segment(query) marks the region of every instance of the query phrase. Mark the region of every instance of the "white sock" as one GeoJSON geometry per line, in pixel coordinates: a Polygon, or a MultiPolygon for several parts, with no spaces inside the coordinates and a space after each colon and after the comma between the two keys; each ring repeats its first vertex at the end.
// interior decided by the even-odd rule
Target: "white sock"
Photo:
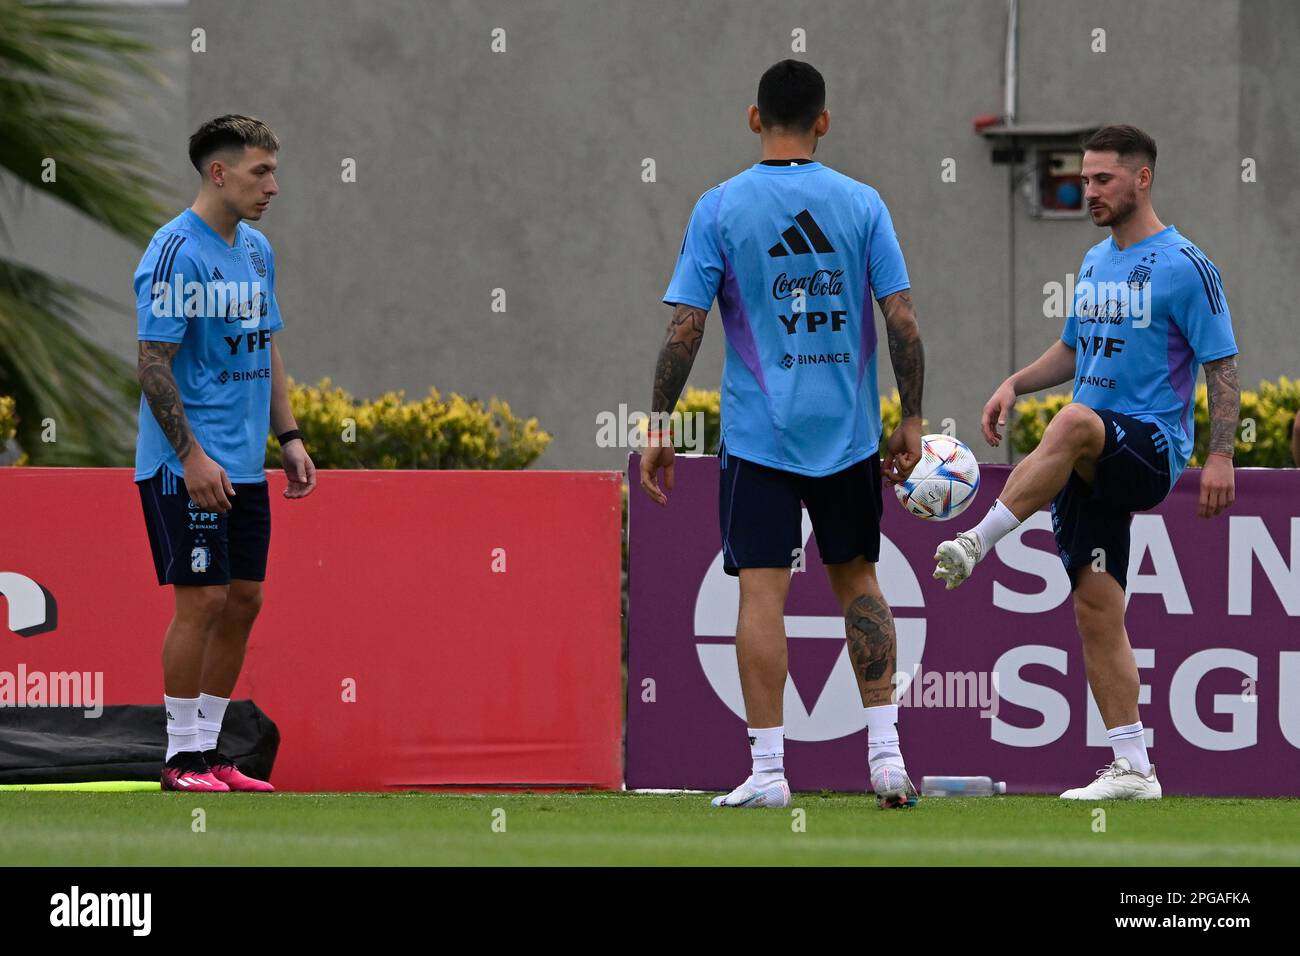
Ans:
{"type": "Polygon", "coordinates": [[[895,703],[864,708],[867,721],[869,752],[868,750],[869,767],[874,767],[881,764],[892,764],[899,767],[904,767],[897,727],[898,707],[895,703]]]}
{"type": "Polygon", "coordinates": [[[987,555],[1001,538],[1017,528],[1021,523],[998,498],[984,518],[973,528],[966,533],[974,537],[980,548],[981,558],[987,555]]]}
{"type": "Polygon", "coordinates": [[[1133,724],[1108,729],[1107,733],[1116,759],[1122,757],[1127,759],[1133,770],[1143,775],[1149,774],[1151,766],[1146,749],[1143,725],[1140,721],[1133,724]]]}
{"type": "Polygon", "coordinates": [[[197,707],[196,724],[198,732],[197,749],[205,752],[216,748],[229,699],[201,693],[197,707]]]}
{"type": "Polygon", "coordinates": [[[747,731],[751,745],[752,769],[752,777],[756,783],[765,783],[784,778],[783,755],[783,726],[767,728],[749,728],[747,731]]]}
{"type": "Polygon", "coordinates": [[[198,750],[198,728],[196,724],[196,715],[199,705],[199,698],[177,698],[164,695],[168,744],[165,760],[169,760],[178,752],[198,750]]]}

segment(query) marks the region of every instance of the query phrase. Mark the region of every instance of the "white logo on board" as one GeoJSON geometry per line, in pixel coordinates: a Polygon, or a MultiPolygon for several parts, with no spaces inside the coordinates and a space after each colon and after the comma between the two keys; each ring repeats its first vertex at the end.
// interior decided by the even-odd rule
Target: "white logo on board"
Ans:
{"type": "MultiPolygon", "coordinates": [[[[789,640],[814,639],[839,641],[842,647],[824,687],[816,695],[798,693],[792,676],[788,676],[783,699],[785,738],[794,741],[827,741],[854,734],[865,728],[865,714],[847,647],[843,615],[785,616],[785,628],[789,640]],[[814,701],[811,711],[803,706],[804,697],[814,701]]],[[[696,638],[731,637],[732,643],[697,642],[696,647],[702,669],[713,690],[732,712],[744,721],[745,713],[734,641],[739,604],[739,580],[725,574],[721,550],[704,576],[696,601],[694,617],[696,638]]],[[[926,635],[925,619],[897,615],[899,609],[925,606],[919,582],[902,552],[882,534],[877,575],[884,595],[896,615],[898,694],[905,693],[913,675],[919,671],[926,635]]],[[[811,520],[805,510],[802,517],[802,536],[805,552],[812,533],[811,520]]]]}

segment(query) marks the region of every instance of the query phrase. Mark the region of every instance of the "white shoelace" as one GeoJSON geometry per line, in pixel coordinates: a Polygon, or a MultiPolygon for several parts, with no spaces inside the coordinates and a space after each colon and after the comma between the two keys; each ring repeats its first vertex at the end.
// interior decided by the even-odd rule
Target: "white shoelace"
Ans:
{"type": "Polygon", "coordinates": [[[970,557],[973,563],[977,563],[981,558],[979,542],[975,540],[973,536],[964,532],[959,534],[956,540],[961,543],[968,556],[970,557]]]}

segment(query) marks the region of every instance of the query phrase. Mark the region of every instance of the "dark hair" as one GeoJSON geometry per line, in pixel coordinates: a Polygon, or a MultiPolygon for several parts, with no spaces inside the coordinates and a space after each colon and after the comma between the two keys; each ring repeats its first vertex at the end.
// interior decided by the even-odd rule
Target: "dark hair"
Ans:
{"type": "Polygon", "coordinates": [[[803,132],[810,129],[825,107],[825,84],[822,75],[810,64],[786,58],[771,67],[761,76],[756,102],[763,127],[803,132]]]}
{"type": "Polygon", "coordinates": [[[227,114],[205,122],[189,139],[189,156],[192,164],[202,175],[204,162],[215,152],[231,148],[259,147],[274,152],[279,150],[280,144],[274,132],[262,121],[252,117],[236,114],[227,114]]]}
{"type": "Polygon", "coordinates": [[[1152,137],[1137,127],[1125,124],[1104,126],[1083,142],[1083,149],[1087,151],[1114,151],[1122,158],[1132,156],[1139,156],[1147,166],[1154,170],[1157,154],[1156,144],[1152,137]]]}

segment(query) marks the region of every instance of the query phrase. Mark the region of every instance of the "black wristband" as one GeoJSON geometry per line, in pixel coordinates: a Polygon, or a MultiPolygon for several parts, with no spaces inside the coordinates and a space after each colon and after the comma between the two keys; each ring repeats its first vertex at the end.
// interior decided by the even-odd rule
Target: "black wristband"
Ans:
{"type": "Polygon", "coordinates": [[[293,429],[277,436],[278,442],[282,448],[288,442],[297,439],[301,441],[303,437],[300,429],[293,429]]]}

